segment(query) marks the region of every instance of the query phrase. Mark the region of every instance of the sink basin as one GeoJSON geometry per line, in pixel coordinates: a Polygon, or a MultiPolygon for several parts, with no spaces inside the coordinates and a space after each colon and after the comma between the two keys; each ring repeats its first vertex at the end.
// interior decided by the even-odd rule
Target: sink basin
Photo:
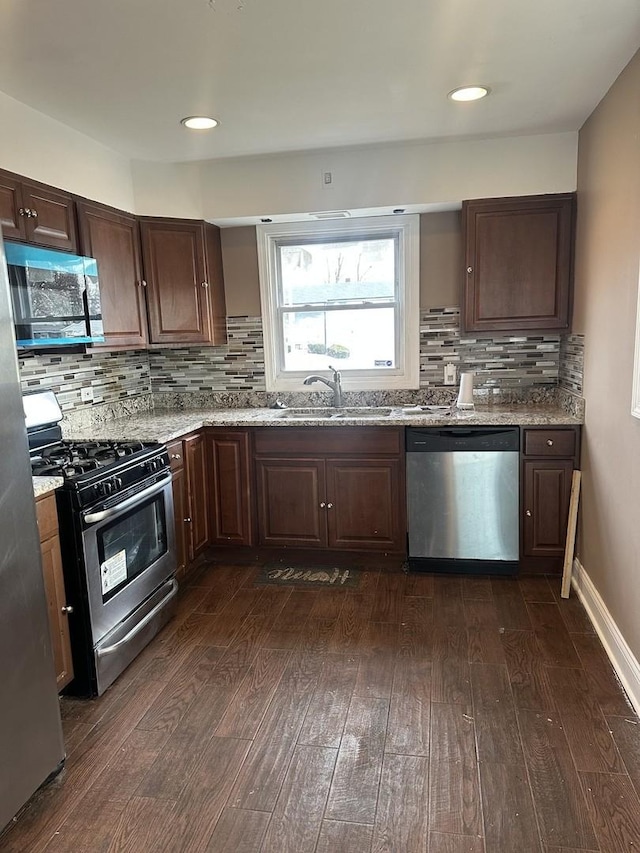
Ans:
{"type": "Polygon", "coordinates": [[[342,408],[338,409],[333,407],[310,407],[306,408],[293,408],[282,411],[277,417],[284,419],[303,420],[336,420],[352,418],[365,419],[384,417],[388,417],[391,413],[392,409],[389,407],[362,407],[342,408]]]}

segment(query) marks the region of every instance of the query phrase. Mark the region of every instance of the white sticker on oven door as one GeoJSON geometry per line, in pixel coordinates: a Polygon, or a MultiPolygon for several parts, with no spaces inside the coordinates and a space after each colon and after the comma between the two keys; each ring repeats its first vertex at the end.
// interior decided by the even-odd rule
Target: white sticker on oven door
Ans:
{"type": "Polygon", "coordinates": [[[127,577],[126,550],[123,549],[102,563],[101,568],[102,594],[105,594],[123,582],[127,577]]]}

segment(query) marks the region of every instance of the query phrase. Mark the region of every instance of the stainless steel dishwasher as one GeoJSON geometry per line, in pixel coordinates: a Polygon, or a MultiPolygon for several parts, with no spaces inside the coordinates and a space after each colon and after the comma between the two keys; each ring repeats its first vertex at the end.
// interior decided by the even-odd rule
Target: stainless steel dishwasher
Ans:
{"type": "Polygon", "coordinates": [[[494,428],[470,427],[466,428],[408,428],[406,433],[407,471],[408,548],[410,569],[424,571],[514,574],[518,569],[519,541],[519,431],[517,427],[494,428]]]}

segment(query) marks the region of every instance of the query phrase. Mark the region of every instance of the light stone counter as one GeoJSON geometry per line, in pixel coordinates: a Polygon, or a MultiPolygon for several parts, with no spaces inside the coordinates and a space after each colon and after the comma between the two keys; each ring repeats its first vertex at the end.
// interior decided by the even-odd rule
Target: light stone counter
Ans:
{"type": "Polygon", "coordinates": [[[561,425],[574,426],[583,423],[582,419],[568,414],[557,406],[538,406],[510,406],[476,407],[475,411],[449,414],[449,410],[433,414],[388,407],[379,410],[350,408],[335,411],[339,417],[321,418],[301,409],[212,409],[150,412],[104,422],[89,429],[75,428],[68,424],[64,430],[64,437],[70,439],[132,440],[168,442],[206,426],[233,427],[252,427],[265,426],[281,428],[294,427],[395,426],[437,427],[465,425],[472,426],[554,426],[561,425]]]}
{"type": "Polygon", "coordinates": [[[63,485],[63,477],[45,476],[32,476],[34,497],[37,498],[53,492],[58,488],[63,485]]]}

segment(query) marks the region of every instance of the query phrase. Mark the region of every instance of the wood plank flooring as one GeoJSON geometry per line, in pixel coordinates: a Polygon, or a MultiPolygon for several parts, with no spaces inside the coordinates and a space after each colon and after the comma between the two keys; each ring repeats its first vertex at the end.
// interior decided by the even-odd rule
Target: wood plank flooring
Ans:
{"type": "Polygon", "coordinates": [[[577,599],[560,600],[558,578],[498,579],[411,575],[387,568],[366,570],[358,590],[256,587],[257,567],[210,564],[181,591],[178,615],[99,700],[61,699],[68,758],[63,773],[34,798],[0,838],[2,853],[50,851],[81,853],[201,853],[552,853],[556,851],[626,853],[640,848],[640,726],[577,599]]]}

